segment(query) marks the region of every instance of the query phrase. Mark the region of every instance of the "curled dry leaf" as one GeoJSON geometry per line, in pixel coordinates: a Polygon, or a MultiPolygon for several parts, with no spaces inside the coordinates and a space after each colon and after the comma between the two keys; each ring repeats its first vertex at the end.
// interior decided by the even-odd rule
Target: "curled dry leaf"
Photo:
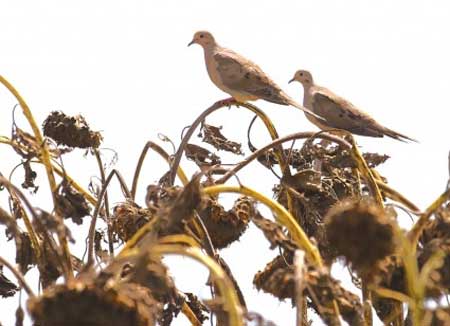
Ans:
{"type": "Polygon", "coordinates": [[[29,189],[30,187],[35,194],[40,186],[35,185],[35,180],[37,176],[37,173],[31,168],[31,164],[30,160],[27,160],[23,162],[22,167],[23,165],[25,175],[24,176],[24,182],[20,185],[25,189],[29,189]]]}
{"type": "Polygon", "coordinates": [[[36,264],[36,259],[31,245],[31,241],[29,235],[25,232],[21,232],[17,238],[16,236],[16,262],[19,266],[21,273],[25,275],[30,268],[36,264]]]}
{"type": "Polygon", "coordinates": [[[79,225],[82,224],[83,220],[82,218],[90,214],[90,208],[88,203],[85,197],[71,186],[65,178],[60,185],[58,191],[56,195],[58,211],[65,219],[71,218],[73,222],[79,225]]]}
{"type": "Polygon", "coordinates": [[[211,166],[221,164],[221,162],[220,157],[206,149],[200,146],[193,144],[187,144],[185,148],[185,154],[188,159],[193,161],[200,167],[207,166],[211,166]]]}
{"type": "Polygon", "coordinates": [[[15,294],[19,289],[16,285],[7,278],[3,273],[2,267],[0,264],[0,296],[4,298],[14,296],[15,294]]]}
{"type": "Polygon", "coordinates": [[[218,150],[224,150],[239,155],[244,155],[241,149],[242,145],[240,143],[228,140],[221,132],[221,127],[217,127],[203,123],[201,130],[203,137],[203,141],[213,146],[218,150]]]}
{"type": "Polygon", "coordinates": [[[39,156],[40,148],[35,139],[34,136],[23,130],[18,127],[14,124],[13,126],[12,133],[13,149],[23,158],[27,160],[31,160],[31,159],[39,156]]]}
{"type": "Polygon", "coordinates": [[[258,271],[254,277],[253,282],[257,289],[273,295],[279,299],[283,300],[288,298],[294,300],[295,296],[295,278],[293,265],[289,263],[289,259],[292,263],[292,256],[281,256],[279,255],[266,265],[263,271],[258,271]]]}
{"type": "Polygon", "coordinates": [[[271,244],[270,249],[275,249],[273,248],[279,247],[285,250],[291,254],[297,249],[295,244],[283,231],[282,227],[277,223],[271,221],[265,218],[258,212],[253,216],[252,221],[264,234],[266,238],[271,244]]]}
{"type": "Polygon", "coordinates": [[[2,208],[0,206],[0,225],[4,225],[6,228],[6,232],[8,239],[8,240],[12,237],[16,237],[20,236],[21,231],[18,227],[16,222],[10,214],[2,208]]]}

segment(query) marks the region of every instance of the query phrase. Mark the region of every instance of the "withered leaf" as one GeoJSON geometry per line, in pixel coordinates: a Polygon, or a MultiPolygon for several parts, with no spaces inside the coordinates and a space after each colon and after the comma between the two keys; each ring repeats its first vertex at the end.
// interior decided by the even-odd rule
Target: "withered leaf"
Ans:
{"type": "Polygon", "coordinates": [[[185,154],[187,158],[195,162],[197,165],[202,166],[211,166],[221,164],[221,162],[220,157],[206,149],[200,146],[193,144],[187,144],[185,148],[185,154]]]}
{"type": "Polygon", "coordinates": [[[3,298],[12,296],[20,289],[4,275],[2,270],[2,266],[0,264],[0,294],[3,298]]]}
{"type": "Polygon", "coordinates": [[[228,140],[220,131],[221,128],[206,124],[203,124],[201,130],[203,134],[203,141],[214,146],[218,150],[223,150],[234,153],[234,154],[243,155],[243,153],[241,149],[242,145],[240,143],[228,140]]]}
{"type": "Polygon", "coordinates": [[[56,196],[57,200],[57,205],[59,213],[66,219],[71,218],[73,222],[79,225],[83,222],[82,218],[90,214],[90,208],[88,203],[85,197],[71,186],[69,184],[65,178],[58,188],[58,192],[56,196]]]}
{"type": "Polygon", "coordinates": [[[266,238],[271,244],[270,248],[273,249],[278,246],[290,252],[294,252],[297,248],[294,242],[285,235],[281,226],[280,225],[265,218],[258,212],[252,219],[253,223],[263,232],[266,238]]]}
{"type": "Polygon", "coordinates": [[[25,232],[21,232],[16,239],[16,262],[19,266],[21,273],[25,275],[32,266],[36,264],[36,259],[32,248],[31,241],[29,235],[25,232]]]}
{"type": "Polygon", "coordinates": [[[210,318],[205,314],[209,312],[209,311],[205,304],[204,304],[199,300],[197,296],[192,293],[185,293],[186,297],[187,297],[185,302],[191,309],[195,315],[198,321],[199,319],[200,323],[202,323],[208,319],[210,318]]]}
{"type": "Polygon", "coordinates": [[[23,130],[18,127],[14,124],[12,131],[12,140],[16,145],[13,146],[13,149],[22,157],[27,160],[37,157],[40,150],[40,145],[36,141],[34,136],[23,130]]]}
{"type": "Polygon", "coordinates": [[[34,182],[37,176],[36,172],[32,170],[29,158],[28,160],[24,161],[22,165],[24,169],[25,174],[24,181],[22,184],[23,189],[33,188],[33,192],[36,193],[39,187],[34,182]]]}

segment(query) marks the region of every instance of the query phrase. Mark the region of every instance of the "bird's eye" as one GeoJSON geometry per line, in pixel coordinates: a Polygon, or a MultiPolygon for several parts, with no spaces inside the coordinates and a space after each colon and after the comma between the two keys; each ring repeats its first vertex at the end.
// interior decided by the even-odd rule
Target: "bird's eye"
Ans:
{"type": "Polygon", "coordinates": [[[303,76],[303,73],[300,73],[300,76],[303,76]]]}
{"type": "Polygon", "coordinates": [[[201,33],[199,37],[202,38],[205,36],[202,34],[201,33]]]}

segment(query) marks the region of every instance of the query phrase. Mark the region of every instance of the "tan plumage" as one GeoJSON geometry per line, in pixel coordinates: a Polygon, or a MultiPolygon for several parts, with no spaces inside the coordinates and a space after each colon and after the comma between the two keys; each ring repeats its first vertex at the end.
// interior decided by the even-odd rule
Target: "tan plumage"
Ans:
{"type": "Polygon", "coordinates": [[[314,124],[323,130],[332,129],[342,129],[358,135],[373,137],[382,137],[387,136],[402,141],[408,140],[412,141],[416,140],[385,127],[380,124],[366,113],[360,110],[351,103],[343,98],[335,94],[327,88],[315,85],[311,73],[305,70],[298,70],[290,82],[298,81],[304,86],[304,98],[303,105],[324,119],[320,121],[315,117],[305,113],[307,118],[314,124]]]}
{"type": "Polygon", "coordinates": [[[202,46],[204,51],[206,67],[210,78],[217,87],[223,91],[229,94],[236,100],[240,102],[244,102],[262,99],[274,103],[282,105],[291,105],[309,113],[311,115],[316,116],[314,113],[297,103],[285,93],[282,90],[277,84],[268,77],[258,65],[231,50],[219,46],[210,32],[204,31],[200,31],[195,34],[193,39],[188,45],[196,43],[202,46]]]}

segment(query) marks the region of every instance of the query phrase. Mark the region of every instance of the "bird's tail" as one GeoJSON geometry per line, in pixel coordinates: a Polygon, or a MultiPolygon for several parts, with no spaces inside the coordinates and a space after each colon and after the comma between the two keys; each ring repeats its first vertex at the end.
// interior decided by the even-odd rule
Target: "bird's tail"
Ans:
{"type": "Polygon", "coordinates": [[[385,135],[394,139],[405,142],[408,141],[410,141],[418,143],[419,142],[415,139],[411,138],[407,136],[392,130],[388,128],[384,127],[383,130],[384,135],[385,135]]]}

